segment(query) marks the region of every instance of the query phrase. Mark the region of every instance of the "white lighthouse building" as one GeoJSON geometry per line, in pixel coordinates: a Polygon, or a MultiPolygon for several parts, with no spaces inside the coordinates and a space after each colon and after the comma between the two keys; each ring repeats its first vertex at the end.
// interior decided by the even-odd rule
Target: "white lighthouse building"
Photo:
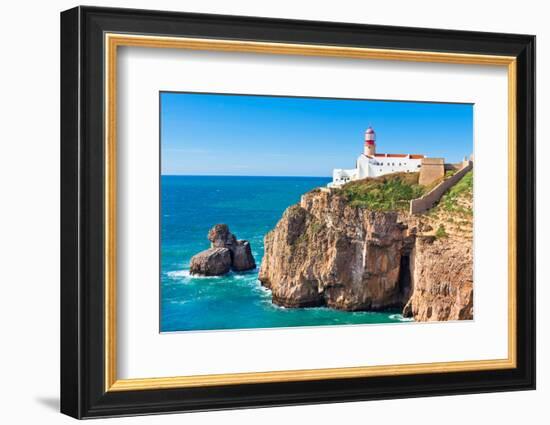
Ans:
{"type": "Polygon", "coordinates": [[[327,187],[339,187],[350,181],[371,177],[376,177],[391,173],[404,172],[416,172],[420,171],[422,160],[426,155],[414,154],[385,154],[376,152],[376,134],[371,126],[365,131],[364,152],[356,159],[356,168],[352,169],[333,169],[333,180],[327,187]]]}

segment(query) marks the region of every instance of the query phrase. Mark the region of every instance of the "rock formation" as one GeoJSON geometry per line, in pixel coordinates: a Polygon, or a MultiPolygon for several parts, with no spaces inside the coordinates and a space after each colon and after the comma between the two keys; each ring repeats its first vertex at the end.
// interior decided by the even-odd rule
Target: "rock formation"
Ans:
{"type": "Polygon", "coordinates": [[[435,230],[427,236],[417,236],[411,264],[415,265],[411,273],[414,284],[412,294],[403,311],[404,317],[412,317],[418,321],[468,320],[473,318],[473,246],[472,191],[467,191],[459,195],[451,194],[445,195],[453,199],[442,200],[443,205],[452,200],[450,208],[440,204],[427,214],[418,217],[418,221],[435,230]]]}
{"type": "Polygon", "coordinates": [[[414,269],[412,279],[415,283],[413,292],[403,311],[404,317],[412,317],[417,321],[464,320],[473,318],[473,292],[472,271],[473,259],[471,246],[459,242],[446,239],[436,239],[432,237],[417,237],[414,253],[414,269]]]}
{"type": "Polygon", "coordinates": [[[227,274],[230,270],[239,271],[244,271],[254,269],[256,264],[252,254],[249,242],[244,240],[239,240],[230,232],[229,227],[225,224],[216,224],[208,233],[208,238],[211,243],[211,248],[201,252],[192,257],[190,267],[190,273],[194,275],[213,276],[227,274]]]}
{"type": "Polygon", "coordinates": [[[229,272],[231,268],[231,257],[230,250],[226,248],[213,248],[200,252],[191,258],[190,272],[192,275],[213,276],[223,275],[229,272]]]}
{"type": "Polygon", "coordinates": [[[400,288],[399,282],[401,257],[411,249],[411,240],[407,235],[407,227],[400,223],[397,212],[375,212],[349,206],[343,197],[324,191],[314,191],[303,196],[301,204],[292,206],[286,211],[274,230],[265,236],[265,255],[261,266],[259,278],[263,285],[271,289],[275,304],[290,307],[317,306],[325,305],[342,310],[380,310],[401,305],[403,294],[408,288],[400,288]]]}
{"type": "Polygon", "coordinates": [[[317,189],[302,196],[301,202],[288,208],[276,226],[265,238],[265,253],[258,278],[264,286],[271,289],[274,304],[289,307],[325,306],[350,311],[364,310],[405,309],[405,315],[419,321],[432,320],[471,319],[473,314],[471,241],[455,240],[449,236],[441,240],[423,235],[433,233],[434,225],[429,218],[413,216],[395,211],[374,211],[352,206],[338,192],[317,189]]]}

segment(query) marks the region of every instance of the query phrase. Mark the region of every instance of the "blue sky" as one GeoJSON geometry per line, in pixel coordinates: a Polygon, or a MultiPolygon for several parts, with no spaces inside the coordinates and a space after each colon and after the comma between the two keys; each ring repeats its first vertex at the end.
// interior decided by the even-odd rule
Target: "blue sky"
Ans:
{"type": "Polygon", "coordinates": [[[169,175],[331,176],[333,168],[353,168],[357,157],[363,150],[364,131],[370,124],[377,132],[377,153],[405,153],[424,154],[431,157],[444,157],[447,162],[458,162],[473,152],[473,105],[383,101],[202,94],[162,92],[161,101],[161,174],[169,175]]]}

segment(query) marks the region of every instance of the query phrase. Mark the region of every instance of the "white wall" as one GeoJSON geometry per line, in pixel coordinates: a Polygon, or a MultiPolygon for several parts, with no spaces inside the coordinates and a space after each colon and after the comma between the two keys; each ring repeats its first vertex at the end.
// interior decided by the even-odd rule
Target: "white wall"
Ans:
{"type": "MultiPolygon", "coordinates": [[[[70,419],[57,413],[59,370],[58,298],[59,290],[59,20],[58,12],[78,4],[70,1],[53,0],[48,2],[11,1],[3,4],[0,30],[2,34],[2,65],[0,69],[0,101],[2,105],[0,171],[2,202],[0,209],[1,289],[0,321],[3,338],[0,353],[0,388],[2,404],[0,420],[5,423],[70,423],[70,419]]],[[[550,124],[541,118],[549,115],[550,35],[544,1],[463,1],[443,4],[439,1],[370,2],[345,0],[333,2],[282,0],[274,1],[214,0],[96,1],[95,5],[145,8],[351,22],[505,32],[533,33],[538,36],[538,75],[539,159],[549,155],[550,124]]],[[[308,422],[326,424],[344,420],[385,424],[401,423],[430,425],[443,422],[450,425],[488,421],[502,424],[539,423],[548,418],[547,402],[550,397],[550,369],[546,360],[550,357],[550,315],[543,314],[546,306],[542,302],[550,297],[549,280],[541,266],[550,253],[550,248],[542,242],[550,237],[548,220],[538,220],[539,277],[538,282],[538,391],[532,392],[492,394],[239,411],[146,417],[112,420],[108,423],[169,423],[210,424],[218,423],[239,424],[308,422]]],[[[541,196],[550,184],[550,178],[539,171],[539,189],[538,218],[550,215],[549,201],[541,196]]]]}

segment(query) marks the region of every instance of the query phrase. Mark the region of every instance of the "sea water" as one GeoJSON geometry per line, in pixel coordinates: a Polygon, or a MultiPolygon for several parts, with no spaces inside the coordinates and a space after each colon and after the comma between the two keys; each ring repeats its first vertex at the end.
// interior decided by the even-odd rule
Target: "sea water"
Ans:
{"type": "Polygon", "coordinates": [[[399,312],[346,312],[323,307],[290,309],[277,306],[271,302],[271,292],[260,285],[258,271],[264,252],[263,239],[266,233],[274,228],[286,208],[298,202],[301,195],[317,187],[325,186],[331,179],[319,177],[177,176],[161,176],[161,270],[160,283],[161,299],[160,330],[164,332],[176,331],[262,328],[381,323],[398,322],[403,320],[399,312]],[[237,238],[249,240],[258,269],[216,277],[196,277],[189,274],[190,259],[195,254],[210,247],[207,235],[209,229],[219,223],[226,223],[237,238]]]}

